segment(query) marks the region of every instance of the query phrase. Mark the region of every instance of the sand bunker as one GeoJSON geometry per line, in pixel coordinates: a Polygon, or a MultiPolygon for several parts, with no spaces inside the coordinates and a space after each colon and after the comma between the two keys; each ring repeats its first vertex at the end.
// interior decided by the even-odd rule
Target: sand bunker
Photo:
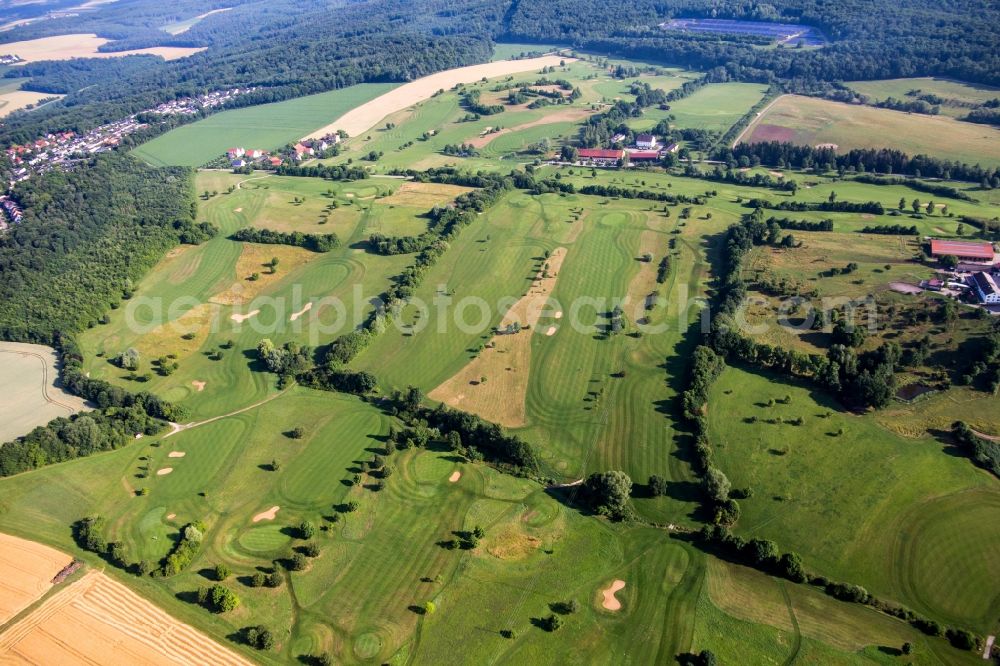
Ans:
{"type": "Polygon", "coordinates": [[[241,213],[243,210],[242,206],[238,208],[234,209],[233,213],[241,213]]]}
{"type": "Polygon", "coordinates": [[[175,513],[171,513],[166,516],[167,521],[168,520],[172,520],[177,517],[175,513]]]}
{"type": "Polygon", "coordinates": [[[263,520],[273,520],[276,516],[277,512],[280,510],[280,506],[274,506],[267,510],[257,514],[251,519],[254,524],[263,520]]]}
{"type": "Polygon", "coordinates": [[[508,61],[499,61],[452,69],[430,75],[400,86],[346,113],[333,122],[313,132],[308,138],[318,138],[338,130],[346,131],[351,137],[363,134],[380,123],[382,118],[428,99],[441,88],[447,90],[458,84],[476,82],[484,77],[490,78],[531,71],[537,71],[544,67],[558,67],[561,61],[571,62],[575,59],[556,56],[545,56],[536,58],[508,61]]]}
{"type": "Polygon", "coordinates": [[[246,314],[232,314],[230,318],[238,323],[241,323],[255,316],[260,313],[260,309],[256,309],[246,314]]]}
{"type": "Polygon", "coordinates": [[[204,381],[193,380],[191,383],[196,389],[199,392],[203,391],[207,383],[204,381]]]}
{"type": "Polygon", "coordinates": [[[171,467],[166,467],[158,470],[156,474],[159,476],[162,476],[170,474],[173,470],[173,468],[171,467]]]}
{"type": "Polygon", "coordinates": [[[602,607],[611,611],[617,611],[621,609],[621,602],[616,598],[615,594],[625,587],[626,583],[619,579],[615,579],[608,588],[601,590],[603,596],[602,607]]]}
{"type": "Polygon", "coordinates": [[[5,623],[45,594],[52,586],[52,578],[73,561],[71,556],[41,544],[4,534],[0,534],[0,624],[5,623]]]}
{"type": "Polygon", "coordinates": [[[290,321],[295,321],[304,314],[311,310],[313,303],[309,302],[299,311],[291,314],[290,321]]]}
{"type": "Polygon", "coordinates": [[[187,625],[178,621],[122,584],[100,573],[92,571],[52,596],[26,617],[0,635],[0,662],[7,664],[146,664],[150,666],[164,666],[180,664],[219,664],[250,666],[250,662],[187,625]]]}
{"type": "Polygon", "coordinates": [[[179,451],[172,451],[168,453],[168,457],[171,458],[183,458],[186,454],[185,452],[179,451]]]}
{"type": "Polygon", "coordinates": [[[520,427],[526,424],[525,400],[530,366],[531,344],[531,333],[544,312],[548,298],[555,286],[562,263],[566,255],[566,248],[560,247],[555,250],[545,262],[546,267],[536,275],[527,293],[508,310],[499,325],[500,330],[515,322],[532,328],[514,334],[494,335],[490,345],[456,374],[430,392],[429,397],[465,411],[471,412],[507,427],[520,427]]]}
{"type": "Polygon", "coordinates": [[[454,483],[458,481],[461,477],[461,472],[457,470],[451,474],[449,478],[449,482],[454,483]]]}
{"type": "Polygon", "coordinates": [[[558,329],[554,326],[549,326],[545,333],[546,336],[551,336],[555,334],[557,330],[558,329]]]}
{"type": "Polygon", "coordinates": [[[561,311],[559,311],[554,314],[554,318],[557,319],[561,319],[563,316],[563,312],[561,311]]]}

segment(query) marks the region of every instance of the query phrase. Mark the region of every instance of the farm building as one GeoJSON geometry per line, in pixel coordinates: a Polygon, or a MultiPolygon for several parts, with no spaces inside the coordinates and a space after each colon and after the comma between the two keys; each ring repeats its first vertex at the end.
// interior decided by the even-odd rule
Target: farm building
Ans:
{"type": "Polygon", "coordinates": [[[679,144],[676,142],[672,142],[667,145],[664,152],[669,153],[677,153],[679,149],[679,144]]]}
{"type": "Polygon", "coordinates": [[[969,279],[970,286],[974,289],[980,300],[984,304],[1000,304],[1000,287],[998,287],[996,280],[990,273],[984,272],[978,272],[973,274],[969,279]]]}
{"type": "Polygon", "coordinates": [[[616,165],[622,160],[625,154],[623,150],[597,149],[579,149],[578,156],[581,162],[590,163],[598,165],[616,165]]]}
{"type": "Polygon", "coordinates": [[[634,150],[628,152],[628,157],[631,162],[647,162],[659,160],[660,156],[659,152],[655,150],[634,150]]]}
{"type": "Polygon", "coordinates": [[[980,261],[992,261],[994,257],[994,251],[991,243],[983,241],[958,241],[931,239],[931,255],[935,257],[954,256],[961,260],[980,261]]]}
{"type": "Polygon", "coordinates": [[[657,143],[656,137],[654,135],[646,133],[641,133],[636,136],[636,147],[640,149],[644,149],[648,150],[656,147],[657,143]]]}

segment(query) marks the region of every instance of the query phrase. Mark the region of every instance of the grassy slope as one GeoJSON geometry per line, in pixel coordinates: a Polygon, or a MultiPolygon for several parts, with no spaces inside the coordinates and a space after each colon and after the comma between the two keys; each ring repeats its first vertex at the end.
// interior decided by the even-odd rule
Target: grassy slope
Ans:
{"type": "MultiPolygon", "coordinates": [[[[110,324],[90,330],[81,336],[90,374],[135,389],[136,385],[108,360],[131,345],[143,352],[141,372],[150,369],[149,362],[156,356],[175,352],[180,368],[167,378],[155,374],[149,383],[141,386],[190,407],[194,419],[219,415],[253,403],[271,394],[270,380],[257,371],[251,351],[264,336],[279,344],[292,340],[311,346],[327,342],[368,310],[367,300],[381,293],[389,279],[409,263],[408,257],[382,257],[363,255],[350,246],[367,237],[369,221],[379,229],[386,229],[384,218],[399,214],[403,209],[384,209],[373,196],[398,186],[397,181],[379,179],[343,185],[316,179],[266,177],[257,180],[205,171],[199,176],[198,191],[217,190],[221,193],[202,203],[200,217],[217,225],[222,231],[215,239],[162,262],[145,279],[132,302],[112,313],[110,324]],[[302,251],[288,255],[295,260],[283,261],[273,279],[262,266],[251,268],[264,274],[258,283],[250,283],[234,269],[244,245],[226,237],[241,226],[277,228],[299,218],[302,231],[339,234],[344,247],[323,255],[302,251]],[[239,306],[219,304],[217,296],[235,284],[252,288],[263,287],[258,297],[239,306]],[[188,329],[180,316],[200,303],[207,317],[191,327],[198,335],[190,343],[181,337],[188,329]],[[331,200],[323,195],[332,188],[342,205],[332,213],[326,225],[316,225],[317,211],[331,200]],[[291,323],[290,317],[312,299],[331,299],[330,305],[317,305],[315,311],[291,323]],[[158,324],[146,303],[156,308],[165,322],[178,322],[155,331],[152,342],[146,334],[158,324]],[[205,355],[230,339],[236,344],[216,362],[205,355]],[[230,319],[231,313],[246,313],[259,308],[261,315],[240,325],[230,319]],[[205,390],[197,392],[192,381],[207,381],[205,390]],[[232,194],[226,194],[229,185],[247,181],[232,194]],[[320,316],[320,326],[309,325],[312,316],[320,316]],[[305,198],[305,203],[294,205],[294,197],[305,198]],[[345,308],[338,312],[333,299],[345,308]]],[[[263,261],[287,248],[267,246],[261,248],[263,261]]],[[[408,220],[417,221],[415,209],[408,212],[408,220]]]]}
{"type": "Polygon", "coordinates": [[[293,142],[338,117],[345,112],[394,88],[397,84],[360,84],[346,88],[271,104],[262,105],[218,113],[199,121],[175,129],[133,150],[134,154],[154,165],[199,166],[225,153],[228,148],[235,146],[271,150],[293,142]]]}
{"type": "Polygon", "coordinates": [[[839,149],[893,147],[912,155],[927,154],[940,158],[987,166],[1000,165],[1000,130],[984,125],[960,122],[946,116],[930,116],[842,103],[794,95],[784,95],[751,125],[744,137],[745,142],[776,138],[764,132],[768,126],[787,128],[792,133],[779,139],[812,146],[823,143],[836,143],[839,149]]]}
{"type": "Polygon", "coordinates": [[[960,623],[986,633],[995,631],[1000,601],[989,581],[999,573],[989,553],[1000,546],[998,524],[986,518],[1000,502],[1000,485],[994,477],[974,467],[967,459],[946,454],[940,444],[928,439],[909,441],[884,431],[871,417],[857,417],[840,410],[833,401],[806,388],[779,383],[774,377],[727,369],[711,393],[709,419],[717,464],[729,475],[735,487],[753,487],[754,497],[741,503],[743,512],[738,531],[742,534],[772,539],[785,549],[801,552],[808,566],[828,576],[861,584],[880,596],[892,599],[944,621],[960,623]],[[804,418],[803,426],[766,424],[765,418],[804,418]],[[791,395],[790,405],[764,406],[768,398],[776,399],[791,395]],[[758,416],[756,424],[743,422],[747,416],[758,416]]]}
{"type": "MultiPolygon", "coordinates": [[[[913,90],[918,90],[923,94],[933,94],[948,100],[978,104],[1000,96],[1000,88],[971,84],[955,80],[928,77],[846,82],[847,86],[859,93],[869,96],[872,100],[881,101],[893,96],[898,100],[917,99],[906,94],[913,90]]],[[[940,108],[941,114],[957,117],[967,115],[969,109],[944,103],[940,108]]]]}

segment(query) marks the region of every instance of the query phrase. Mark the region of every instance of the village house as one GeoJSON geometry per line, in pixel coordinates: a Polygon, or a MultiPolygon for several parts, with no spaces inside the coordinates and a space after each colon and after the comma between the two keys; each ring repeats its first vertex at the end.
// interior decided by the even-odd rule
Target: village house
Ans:
{"type": "Polygon", "coordinates": [[[650,150],[655,149],[657,145],[657,138],[651,134],[645,133],[641,133],[636,136],[636,147],[643,150],[650,150]]]}
{"type": "Polygon", "coordinates": [[[672,142],[667,145],[663,152],[668,153],[677,153],[679,149],[679,144],[676,142],[672,142]]]}
{"type": "Polygon", "coordinates": [[[981,303],[988,305],[1000,304],[1000,289],[994,276],[987,271],[974,273],[970,276],[968,281],[969,285],[976,293],[981,303]]]}

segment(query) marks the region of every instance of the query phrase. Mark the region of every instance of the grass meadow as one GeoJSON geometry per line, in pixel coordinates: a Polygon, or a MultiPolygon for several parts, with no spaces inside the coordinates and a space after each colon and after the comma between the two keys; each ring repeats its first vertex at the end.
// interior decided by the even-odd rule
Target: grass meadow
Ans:
{"type": "Polygon", "coordinates": [[[749,126],[741,140],[751,142],[778,140],[807,145],[836,144],[840,152],[856,148],[871,148],[890,147],[899,149],[911,155],[928,154],[940,158],[987,166],[1000,165],[1000,130],[984,125],[957,121],[947,116],[931,116],[843,103],[795,95],[783,95],[749,126]]]}
{"type": "Polygon", "coordinates": [[[915,99],[906,93],[919,90],[919,94],[933,94],[946,100],[940,107],[940,113],[953,117],[960,117],[968,114],[969,110],[960,104],[980,104],[1000,96],[1000,89],[978,84],[972,84],[950,79],[933,77],[920,77],[883,80],[846,82],[847,86],[858,93],[866,95],[873,101],[882,101],[890,97],[902,100],[915,99]]]}
{"type": "Polygon", "coordinates": [[[338,90],[267,104],[216,113],[204,119],[174,129],[133,150],[134,155],[155,166],[200,166],[222,155],[231,147],[240,147],[272,150],[299,139],[341,115],[348,110],[391,90],[397,84],[380,83],[376,84],[361,84],[338,90]]]}

